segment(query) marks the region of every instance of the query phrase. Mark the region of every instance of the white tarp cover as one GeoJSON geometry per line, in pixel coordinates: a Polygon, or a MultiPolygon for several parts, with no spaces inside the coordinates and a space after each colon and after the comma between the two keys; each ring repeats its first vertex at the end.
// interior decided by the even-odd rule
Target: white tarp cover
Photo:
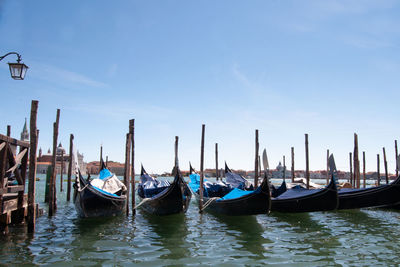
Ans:
{"type": "Polygon", "coordinates": [[[110,193],[114,194],[122,189],[123,191],[126,190],[126,186],[113,174],[112,176],[103,180],[98,178],[93,179],[90,183],[94,186],[103,190],[110,193]]]}

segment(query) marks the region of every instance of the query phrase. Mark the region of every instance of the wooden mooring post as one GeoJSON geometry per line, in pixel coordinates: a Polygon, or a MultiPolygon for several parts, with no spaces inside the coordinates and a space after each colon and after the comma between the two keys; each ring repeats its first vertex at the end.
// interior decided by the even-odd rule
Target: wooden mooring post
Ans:
{"type": "Polygon", "coordinates": [[[258,129],[256,129],[255,132],[255,161],[254,178],[254,189],[257,189],[258,187],[258,176],[259,178],[258,171],[258,167],[259,161],[258,163],[259,155],[259,140],[258,142],[259,134],[258,129]]]}
{"type": "Polygon", "coordinates": [[[327,166],[326,164],[326,183],[328,186],[329,182],[329,177],[330,179],[329,174],[329,149],[327,149],[327,153],[326,162],[327,166]]]}
{"type": "Polygon", "coordinates": [[[52,169],[52,176],[50,180],[49,195],[49,216],[53,216],[57,208],[56,201],[56,178],[57,170],[56,165],[57,147],[58,131],[59,125],[60,109],[57,109],[56,121],[53,125],[53,142],[52,169]]]}
{"type": "Polygon", "coordinates": [[[308,139],[308,134],[305,134],[305,146],[306,162],[306,188],[309,189],[310,178],[309,163],[309,151],[308,144],[309,146],[308,139]]]}
{"type": "Polygon", "coordinates": [[[203,209],[203,197],[204,191],[203,193],[204,179],[204,147],[205,129],[205,124],[202,124],[201,146],[200,165],[200,184],[199,193],[200,197],[199,202],[199,212],[202,213],[203,209]]]}
{"type": "Polygon", "coordinates": [[[358,143],[358,136],[355,132],[354,135],[354,156],[353,160],[354,172],[354,186],[352,187],[360,188],[360,177],[359,166],[359,162],[358,143]]]}
{"type": "Polygon", "coordinates": [[[99,160],[100,164],[99,171],[102,167],[103,155],[103,147],[101,143],[100,150],[100,159],[99,160]]]}
{"type": "Polygon", "coordinates": [[[396,170],[395,168],[396,178],[399,176],[399,172],[398,159],[397,161],[398,157],[398,151],[397,140],[395,140],[395,162],[396,170]]]}
{"type": "Polygon", "coordinates": [[[286,168],[285,155],[283,157],[283,171],[282,176],[285,181],[286,175],[286,168]]]}
{"type": "Polygon", "coordinates": [[[365,155],[365,151],[363,151],[363,187],[366,188],[366,166],[365,155]]]}
{"type": "MultiPolygon", "coordinates": [[[[72,166],[73,158],[73,143],[74,135],[72,134],[70,134],[70,138],[69,153],[69,159],[68,174],[67,191],[67,201],[70,201],[71,191],[71,185],[72,181],[71,176],[72,176],[72,172],[73,164],[72,166]]],[[[74,159],[77,161],[78,163],[78,159],[74,159]]]]}
{"type": "Polygon", "coordinates": [[[352,187],[353,188],[354,188],[353,175],[352,154],[352,152],[349,152],[349,158],[350,174],[349,181],[352,187]]]}
{"type": "Polygon", "coordinates": [[[61,159],[60,174],[60,192],[63,192],[63,180],[64,164],[64,151],[61,151],[61,159]]]}
{"type": "Polygon", "coordinates": [[[28,191],[28,209],[27,218],[28,232],[33,233],[35,229],[35,225],[37,209],[37,205],[35,203],[36,179],[36,169],[37,163],[36,153],[38,144],[39,130],[37,130],[37,119],[38,101],[33,100],[31,104],[30,127],[30,143],[29,166],[28,191]]]}
{"type": "Polygon", "coordinates": [[[377,155],[377,184],[379,187],[380,183],[380,157],[378,153],[377,155]]]}
{"type": "Polygon", "coordinates": [[[219,179],[219,175],[218,162],[218,143],[215,143],[215,155],[216,171],[216,181],[220,180],[219,179]]]}
{"type": "Polygon", "coordinates": [[[389,182],[388,169],[386,156],[385,147],[383,147],[383,154],[384,160],[385,176],[386,184],[390,183],[389,182]]]}
{"type": "Polygon", "coordinates": [[[295,167],[294,163],[295,165],[294,160],[294,147],[291,147],[291,179],[292,183],[294,182],[295,174],[295,168],[294,165],[295,167]]]}
{"type": "MultiPolygon", "coordinates": [[[[132,194],[131,201],[132,215],[133,217],[136,213],[136,210],[134,209],[136,205],[135,202],[135,166],[134,162],[135,158],[135,150],[134,131],[135,127],[134,124],[135,120],[133,119],[132,118],[129,122],[129,130],[131,138],[131,148],[132,146],[131,155],[131,190],[132,194]]],[[[129,187],[129,184],[126,186],[129,187]]],[[[129,197],[126,199],[129,200],[129,197]]]]}
{"type": "Polygon", "coordinates": [[[178,147],[179,137],[177,136],[175,136],[175,140],[174,153],[175,157],[174,162],[174,171],[173,176],[175,176],[177,174],[179,165],[178,152],[178,147]]]}
{"type": "Polygon", "coordinates": [[[127,192],[126,196],[127,200],[126,205],[126,214],[128,217],[129,213],[129,188],[130,166],[130,162],[131,144],[131,137],[130,133],[127,133],[126,136],[125,158],[125,164],[124,179],[124,183],[127,188],[127,192]]]}

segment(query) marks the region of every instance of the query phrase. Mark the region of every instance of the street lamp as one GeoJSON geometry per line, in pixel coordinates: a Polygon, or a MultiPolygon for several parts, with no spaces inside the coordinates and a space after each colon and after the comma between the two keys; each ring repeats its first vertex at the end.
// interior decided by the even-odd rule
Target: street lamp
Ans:
{"type": "Polygon", "coordinates": [[[28,68],[24,63],[21,63],[21,55],[15,52],[10,52],[1,57],[0,55],[0,61],[9,55],[13,54],[17,55],[17,62],[15,63],[8,63],[10,71],[11,77],[16,80],[23,80],[25,76],[26,72],[28,68]]]}

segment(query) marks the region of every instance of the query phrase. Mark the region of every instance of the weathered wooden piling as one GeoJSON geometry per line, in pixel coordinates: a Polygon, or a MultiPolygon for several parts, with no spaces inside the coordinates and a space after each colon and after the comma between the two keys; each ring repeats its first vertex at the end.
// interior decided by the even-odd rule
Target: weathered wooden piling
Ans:
{"type": "Polygon", "coordinates": [[[353,160],[354,172],[354,186],[352,187],[360,188],[360,178],[359,165],[359,161],[358,142],[358,136],[355,132],[354,135],[354,156],[353,160]]]}
{"type": "Polygon", "coordinates": [[[397,140],[395,140],[395,164],[396,168],[395,170],[396,174],[396,178],[398,177],[399,173],[398,159],[398,151],[397,140]]]}
{"type": "Polygon", "coordinates": [[[7,125],[7,136],[10,137],[11,137],[11,126],[9,125],[7,125]]]}
{"type": "Polygon", "coordinates": [[[199,202],[199,212],[201,213],[203,210],[203,197],[204,191],[203,193],[204,179],[204,148],[205,130],[205,124],[202,124],[201,146],[200,165],[200,184],[199,193],[200,197],[199,202]]]}
{"type": "MultiPolygon", "coordinates": [[[[136,206],[135,201],[135,163],[134,165],[135,157],[135,151],[134,132],[134,124],[135,120],[133,119],[132,118],[129,122],[129,130],[131,138],[131,148],[132,146],[131,155],[131,190],[132,194],[131,201],[132,215],[135,215],[136,213],[136,209],[133,208],[136,206]]],[[[127,201],[128,199],[127,204],[129,200],[129,197],[128,196],[127,201]]],[[[129,184],[126,186],[129,187],[129,184]]]]}
{"type": "MultiPolygon", "coordinates": [[[[130,133],[127,133],[126,136],[125,158],[125,164],[124,179],[124,183],[127,188],[127,192],[126,196],[127,200],[129,200],[129,187],[130,167],[130,163],[131,145],[131,137],[130,133]]],[[[128,217],[129,213],[129,201],[126,202],[126,214],[128,217]]]]}
{"type": "Polygon", "coordinates": [[[37,161],[36,154],[38,143],[39,130],[37,130],[37,119],[38,101],[34,99],[31,104],[30,127],[30,143],[29,166],[28,191],[28,205],[27,220],[28,232],[33,233],[35,229],[36,214],[36,210],[37,206],[35,203],[36,179],[36,163],[37,161]]]}
{"type": "Polygon", "coordinates": [[[103,168],[102,167],[101,164],[102,166],[103,158],[103,148],[101,144],[100,149],[100,159],[99,160],[100,164],[100,168],[99,169],[103,168]]]}
{"type": "Polygon", "coordinates": [[[377,184],[379,187],[380,183],[380,157],[378,153],[377,155],[377,184]]]}
{"type": "Polygon", "coordinates": [[[309,166],[309,153],[308,144],[309,146],[308,139],[308,134],[305,134],[305,146],[306,162],[306,186],[308,190],[309,188],[310,177],[309,166]]]}
{"type": "Polygon", "coordinates": [[[365,151],[363,151],[363,187],[366,188],[366,166],[365,155],[365,151]]]}
{"type": "Polygon", "coordinates": [[[286,175],[286,167],[285,158],[285,154],[283,157],[283,175],[282,176],[285,181],[286,175]]]}
{"type": "Polygon", "coordinates": [[[57,208],[56,201],[56,178],[57,170],[56,165],[57,147],[58,131],[59,125],[60,109],[57,109],[56,121],[53,125],[53,145],[52,166],[52,176],[50,181],[49,196],[49,216],[53,216],[57,208]]]}
{"type": "Polygon", "coordinates": [[[254,179],[254,188],[256,189],[258,186],[258,167],[259,161],[258,163],[259,148],[259,144],[258,140],[259,134],[257,128],[255,131],[255,162],[254,179]]]}
{"type": "Polygon", "coordinates": [[[178,152],[178,147],[179,137],[177,136],[175,136],[175,150],[174,148],[175,158],[174,167],[175,173],[172,175],[176,175],[176,174],[178,170],[179,165],[178,152]]]}
{"type": "Polygon", "coordinates": [[[108,156],[106,156],[106,160],[105,165],[107,169],[108,167],[108,156]]]}
{"type": "Polygon", "coordinates": [[[383,149],[383,154],[384,160],[385,176],[386,184],[390,183],[389,182],[388,170],[387,163],[385,148],[384,146],[383,149]]]}
{"type": "Polygon", "coordinates": [[[52,174],[52,166],[50,166],[52,165],[48,166],[46,173],[45,188],[45,197],[44,201],[45,203],[49,203],[50,182],[52,174]]]}
{"type": "MultiPolygon", "coordinates": [[[[73,164],[72,166],[73,158],[73,143],[74,135],[72,134],[70,134],[70,138],[69,153],[69,163],[68,172],[67,193],[67,201],[70,201],[71,189],[71,185],[72,181],[71,176],[72,176],[72,172],[73,164]]],[[[77,161],[78,163],[78,159],[74,159],[77,161]]]]}
{"type": "Polygon", "coordinates": [[[215,143],[215,155],[216,171],[216,179],[217,181],[219,180],[219,176],[218,161],[218,143],[215,143]]]}
{"type": "Polygon", "coordinates": [[[326,183],[328,186],[329,182],[329,177],[330,179],[329,174],[329,149],[327,149],[327,153],[326,162],[327,166],[326,164],[326,183]]]}
{"type": "Polygon", "coordinates": [[[294,147],[291,147],[291,180],[293,184],[295,176],[294,160],[294,147]]]}
{"type": "Polygon", "coordinates": [[[64,151],[61,151],[61,159],[60,174],[60,192],[63,192],[63,180],[64,164],[64,151]]]}
{"type": "Polygon", "coordinates": [[[352,187],[353,188],[354,188],[353,173],[352,156],[352,152],[349,152],[349,160],[350,170],[350,174],[349,181],[352,187]]]}

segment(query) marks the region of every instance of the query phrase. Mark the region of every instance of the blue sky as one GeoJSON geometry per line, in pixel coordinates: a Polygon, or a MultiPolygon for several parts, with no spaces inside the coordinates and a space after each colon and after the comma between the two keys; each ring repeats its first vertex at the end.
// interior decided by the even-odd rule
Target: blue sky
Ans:
{"type": "Polygon", "coordinates": [[[214,145],[218,142],[220,165],[226,160],[233,169],[254,169],[254,130],[260,130],[260,148],[267,148],[271,166],[276,166],[284,154],[290,162],[290,147],[295,146],[296,169],[305,169],[304,132],[309,134],[311,170],[325,169],[326,149],[334,153],[338,168],[348,170],[348,153],[353,150],[353,133],[359,133],[359,150],[367,153],[367,170],[376,170],[376,156],[385,146],[390,171],[395,172],[394,140],[399,138],[398,104],[400,77],[400,3],[396,1],[163,1],[39,1],[0,0],[0,17],[1,55],[14,50],[22,54],[23,60],[30,68],[24,81],[14,81],[9,76],[7,62],[15,59],[10,57],[0,62],[1,103],[0,108],[0,132],[4,133],[8,124],[12,126],[12,135],[18,138],[25,117],[29,117],[31,99],[39,100],[38,126],[40,130],[39,145],[45,151],[52,145],[52,128],[57,108],[61,109],[60,131],[59,140],[67,147],[70,133],[74,133],[77,146],[88,161],[97,160],[101,143],[110,160],[123,161],[125,140],[129,119],[134,118],[136,126],[136,164],[143,163],[149,172],[170,171],[174,161],[174,135],[180,136],[179,153],[181,168],[186,169],[189,160],[199,169],[201,124],[206,124],[205,167],[214,168],[214,145]]]}

